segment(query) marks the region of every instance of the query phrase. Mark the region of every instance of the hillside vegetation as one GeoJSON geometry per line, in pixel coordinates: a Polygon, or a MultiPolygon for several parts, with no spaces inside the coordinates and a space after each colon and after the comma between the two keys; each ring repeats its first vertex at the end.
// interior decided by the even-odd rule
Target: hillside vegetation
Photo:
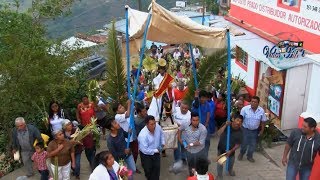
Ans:
{"type": "MultiPolygon", "coordinates": [[[[73,35],[78,32],[85,33],[92,33],[96,31],[94,30],[100,29],[106,24],[111,22],[112,20],[116,19],[116,20],[124,18],[124,7],[127,3],[132,8],[138,9],[138,0],[77,0],[73,5],[71,9],[71,14],[67,16],[58,17],[53,20],[47,21],[46,23],[48,31],[48,37],[53,38],[65,38],[73,35]]],[[[158,3],[167,8],[175,7],[175,0],[157,0],[158,3]]],[[[32,0],[20,0],[20,10],[25,10],[32,5],[32,0]]],[[[151,1],[152,0],[141,0],[142,4],[142,8],[145,12],[151,1]]],[[[0,0],[1,1],[12,2],[15,0],[0,0]]]]}

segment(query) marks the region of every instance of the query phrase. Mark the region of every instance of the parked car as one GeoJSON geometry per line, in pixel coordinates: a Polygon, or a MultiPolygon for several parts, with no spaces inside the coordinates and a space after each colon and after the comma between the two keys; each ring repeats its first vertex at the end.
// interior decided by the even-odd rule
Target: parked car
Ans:
{"type": "Polygon", "coordinates": [[[66,73],[71,76],[73,76],[77,73],[82,72],[86,73],[88,75],[88,79],[99,79],[103,80],[106,79],[106,59],[103,57],[95,55],[89,57],[88,58],[82,59],[76,62],[73,66],[68,69],[66,73]]]}

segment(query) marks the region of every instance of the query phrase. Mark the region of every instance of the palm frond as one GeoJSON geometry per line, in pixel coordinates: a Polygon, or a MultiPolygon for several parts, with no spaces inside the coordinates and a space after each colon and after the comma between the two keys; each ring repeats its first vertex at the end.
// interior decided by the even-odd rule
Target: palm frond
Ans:
{"type": "MultiPolygon", "coordinates": [[[[206,86],[208,86],[213,79],[214,79],[214,75],[218,73],[219,68],[223,66],[227,61],[227,49],[222,49],[215,52],[211,55],[201,60],[200,68],[199,66],[197,73],[197,77],[200,91],[201,90],[205,90],[206,86]]],[[[193,75],[192,75],[188,84],[188,92],[184,100],[188,102],[190,106],[194,98],[194,92],[196,89],[195,87],[193,75]]]]}
{"type": "Polygon", "coordinates": [[[125,102],[126,98],[124,95],[126,92],[126,75],[122,58],[121,50],[115,29],[115,25],[113,21],[111,30],[110,30],[108,35],[107,50],[107,56],[108,56],[106,64],[107,74],[107,79],[105,85],[105,91],[107,96],[113,99],[114,102],[118,102],[123,103],[125,102]]]}

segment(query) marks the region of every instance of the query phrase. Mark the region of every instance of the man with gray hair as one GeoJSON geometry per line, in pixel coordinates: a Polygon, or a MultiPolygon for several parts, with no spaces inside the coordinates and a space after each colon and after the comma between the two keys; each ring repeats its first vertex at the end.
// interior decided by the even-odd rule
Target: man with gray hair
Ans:
{"type": "Polygon", "coordinates": [[[27,172],[26,176],[29,177],[33,176],[33,169],[32,162],[31,158],[35,150],[34,149],[33,145],[35,140],[36,140],[37,138],[38,142],[43,142],[43,140],[41,136],[40,131],[34,126],[26,123],[23,117],[19,117],[15,119],[15,128],[13,128],[12,135],[12,143],[11,147],[13,155],[15,152],[20,151],[21,157],[22,157],[22,161],[27,172]]]}

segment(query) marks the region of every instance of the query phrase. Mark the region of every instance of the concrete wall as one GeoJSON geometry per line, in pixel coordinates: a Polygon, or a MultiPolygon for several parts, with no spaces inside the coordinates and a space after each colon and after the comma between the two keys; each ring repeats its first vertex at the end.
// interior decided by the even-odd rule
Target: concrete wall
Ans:
{"type": "Polygon", "coordinates": [[[254,89],[254,85],[255,71],[255,61],[249,54],[248,58],[248,62],[247,71],[242,68],[238,65],[236,64],[235,59],[232,59],[231,66],[231,68],[232,76],[235,77],[239,75],[240,75],[240,78],[244,79],[245,82],[248,88],[253,89],[254,89]]]}

